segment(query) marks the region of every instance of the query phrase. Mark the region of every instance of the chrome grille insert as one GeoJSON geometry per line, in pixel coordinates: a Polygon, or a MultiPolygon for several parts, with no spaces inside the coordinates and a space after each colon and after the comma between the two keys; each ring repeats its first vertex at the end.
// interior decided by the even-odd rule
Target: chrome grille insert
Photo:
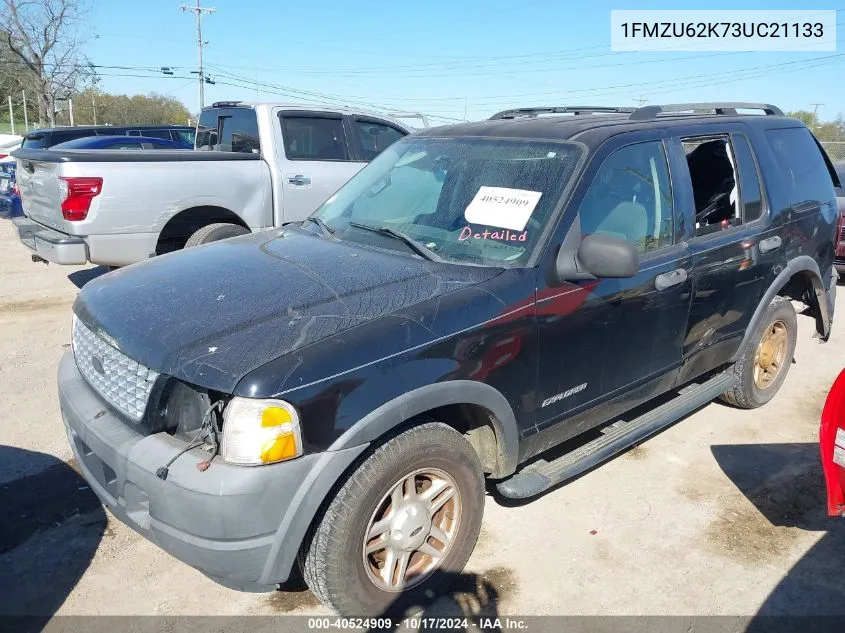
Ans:
{"type": "Polygon", "coordinates": [[[134,421],[139,421],[143,416],[152,387],[159,374],[125,355],[87,327],[74,315],[73,319],[72,336],[73,351],[77,367],[86,380],[109,404],[134,421]]]}

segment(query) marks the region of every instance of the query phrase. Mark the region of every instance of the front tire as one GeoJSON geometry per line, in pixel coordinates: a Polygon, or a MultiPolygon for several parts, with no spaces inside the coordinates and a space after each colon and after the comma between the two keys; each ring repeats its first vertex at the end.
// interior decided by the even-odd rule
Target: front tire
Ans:
{"type": "Polygon", "coordinates": [[[408,429],[374,450],[347,479],[325,511],[302,558],[304,580],[321,602],[344,616],[389,615],[403,613],[409,606],[422,606],[444,591],[464,567],[476,543],[480,529],[484,500],[484,481],[478,456],[464,436],[445,424],[430,422],[408,429]]]}
{"type": "Polygon", "coordinates": [[[246,234],[250,232],[247,228],[236,224],[226,223],[214,223],[201,228],[191,235],[185,244],[185,248],[188,248],[246,234]]]}
{"type": "Polygon", "coordinates": [[[736,386],[721,396],[722,400],[734,406],[745,409],[757,408],[771,400],[783,384],[792,362],[797,338],[797,319],[795,311],[789,300],[783,297],[776,297],[767,308],[752,337],[739,359],[730,370],[739,380],[736,386]]]}

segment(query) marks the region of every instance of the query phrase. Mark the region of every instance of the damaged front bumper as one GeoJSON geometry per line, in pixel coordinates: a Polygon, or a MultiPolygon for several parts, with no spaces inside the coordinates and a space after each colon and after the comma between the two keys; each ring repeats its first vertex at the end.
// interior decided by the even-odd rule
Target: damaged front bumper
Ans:
{"type": "Polygon", "coordinates": [[[233,466],[218,456],[204,473],[195,466],[209,456],[198,448],[188,452],[171,464],[166,482],[154,473],[185,445],[166,433],[143,435],[113,413],[89,386],[77,369],[71,351],[62,358],[58,373],[60,407],[69,440],[81,472],[101,501],[116,517],[178,559],[194,567],[225,586],[246,591],[268,591],[287,579],[303,538],[322,501],[334,482],[366,447],[308,455],[280,464],[252,467],[233,466]]]}

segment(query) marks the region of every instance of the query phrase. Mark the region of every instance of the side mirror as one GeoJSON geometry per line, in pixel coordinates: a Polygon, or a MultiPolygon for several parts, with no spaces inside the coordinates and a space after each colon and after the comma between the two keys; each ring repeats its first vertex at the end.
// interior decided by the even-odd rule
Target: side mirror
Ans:
{"type": "Polygon", "coordinates": [[[598,278],[628,278],[633,277],[639,272],[639,254],[630,243],[624,240],[606,235],[594,234],[585,237],[580,244],[577,254],[578,262],[583,269],[598,278]]]}
{"type": "Polygon", "coordinates": [[[639,254],[627,241],[607,235],[599,234],[588,235],[581,240],[580,223],[567,234],[556,261],[554,271],[558,282],[600,278],[631,278],[639,272],[639,254]]]}

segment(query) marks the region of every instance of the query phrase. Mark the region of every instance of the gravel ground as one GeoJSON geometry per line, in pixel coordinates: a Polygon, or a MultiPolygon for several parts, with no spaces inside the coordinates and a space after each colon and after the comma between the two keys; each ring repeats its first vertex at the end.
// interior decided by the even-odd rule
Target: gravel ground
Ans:
{"type": "MultiPolygon", "coordinates": [[[[845,523],[825,517],[823,480],[818,459],[817,430],[825,395],[845,360],[845,292],[840,292],[839,321],[827,346],[811,338],[812,322],[801,317],[796,361],[777,399],[759,411],[740,411],[714,402],[647,442],[569,484],[528,503],[513,506],[488,495],[480,542],[456,590],[444,602],[472,613],[618,615],[667,615],[844,614],[845,598],[841,573],[845,543],[845,523]]],[[[0,613],[75,614],[259,614],[326,613],[307,590],[250,595],[222,588],[152,545],[109,516],[75,471],[58,412],[54,378],[57,363],[70,341],[70,307],[79,287],[102,269],[32,264],[9,222],[0,221],[0,398],[5,411],[0,430],[0,613]]]]}

